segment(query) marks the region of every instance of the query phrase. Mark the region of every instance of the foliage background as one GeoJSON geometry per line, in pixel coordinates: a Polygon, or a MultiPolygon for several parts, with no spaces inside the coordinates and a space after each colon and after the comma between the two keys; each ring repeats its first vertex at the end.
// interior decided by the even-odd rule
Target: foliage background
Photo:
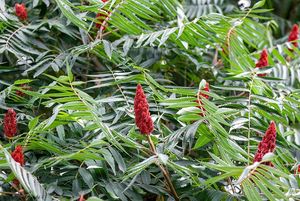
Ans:
{"type": "Polygon", "coordinates": [[[240,10],[237,1],[223,0],[188,0],[184,1],[170,0],[112,0],[105,3],[97,0],[76,1],[60,0],[43,0],[23,1],[27,8],[29,19],[22,23],[14,14],[14,4],[21,1],[0,0],[0,121],[8,108],[13,107],[18,114],[18,135],[11,141],[5,139],[1,129],[1,144],[7,151],[2,150],[0,157],[0,191],[13,193],[0,195],[1,200],[15,200],[20,198],[10,184],[16,175],[26,191],[27,199],[77,200],[80,195],[96,200],[173,200],[165,188],[163,177],[155,163],[163,163],[168,167],[174,184],[181,200],[300,200],[298,168],[300,162],[299,87],[300,76],[299,61],[300,50],[289,51],[292,45],[286,42],[291,25],[300,21],[300,0],[281,0],[252,1],[250,9],[240,10]],[[149,155],[147,141],[134,126],[133,99],[137,83],[141,83],[147,95],[155,128],[152,137],[159,153],[157,157],[149,155]],[[273,160],[274,168],[262,165],[253,172],[250,166],[259,141],[272,119],[277,125],[277,145],[275,153],[268,160],[273,160]],[[195,101],[197,93],[204,85],[204,79],[211,84],[210,100],[203,100],[206,115],[202,117],[195,101]],[[268,49],[270,66],[258,72],[268,72],[268,77],[258,77],[254,67],[263,47],[268,49]],[[18,143],[25,147],[26,164],[24,170],[11,160],[9,154],[18,143]],[[102,32],[95,28],[96,16],[99,12],[108,15],[106,29],[102,32]],[[25,92],[24,98],[15,94],[17,90],[25,92]],[[21,84],[30,85],[30,90],[22,89],[21,84]]]}

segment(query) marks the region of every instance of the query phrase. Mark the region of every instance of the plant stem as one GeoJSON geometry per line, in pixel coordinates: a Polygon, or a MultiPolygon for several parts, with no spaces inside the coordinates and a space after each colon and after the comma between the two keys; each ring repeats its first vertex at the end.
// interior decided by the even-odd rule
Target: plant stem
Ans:
{"type": "Polygon", "coordinates": [[[151,135],[146,135],[147,137],[148,142],[150,146],[151,151],[155,153],[157,155],[156,149],[152,140],[150,136],[151,135]]]}
{"type": "Polygon", "coordinates": [[[248,133],[247,137],[248,141],[247,149],[248,161],[247,165],[251,164],[250,163],[250,147],[251,143],[250,145],[251,129],[250,131],[251,127],[251,98],[253,83],[253,77],[252,75],[250,84],[249,89],[248,105],[248,133]]]}
{"type": "MultiPolygon", "coordinates": [[[[158,165],[161,170],[169,188],[173,196],[176,201],[179,201],[179,198],[176,191],[175,187],[174,187],[168,171],[166,168],[166,167],[159,163],[158,165]]],[[[150,146],[151,151],[156,155],[157,155],[156,149],[152,140],[150,136],[151,135],[146,135],[147,137],[148,142],[150,146]]]]}
{"type": "Polygon", "coordinates": [[[0,195],[20,195],[18,193],[14,192],[0,192],[0,195]]]}

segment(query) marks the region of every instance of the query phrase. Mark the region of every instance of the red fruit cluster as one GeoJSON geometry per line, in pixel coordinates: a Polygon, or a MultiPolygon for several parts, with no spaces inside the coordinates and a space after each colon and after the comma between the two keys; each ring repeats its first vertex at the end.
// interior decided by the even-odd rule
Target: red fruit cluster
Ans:
{"type": "MultiPolygon", "coordinates": [[[[32,90],[32,88],[26,84],[21,84],[20,87],[24,90],[32,90]]],[[[17,90],[16,92],[16,96],[17,95],[21,97],[24,97],[26,94],[23,92],[19,90],[17,90]]]]}
{"type": "MultiPolygon", "coordinates": [[[[256,67],[259,68],[263,68],[267,66],[269,66],[268,59],[268,53],[266,49],[264,49],[261,54],[259,61],[256,63],[256,67]]],[[[259,74],[257,75],[261,77],[266,76],[266,73],[262,74],[259,74]]]]}
{"type": "MultiPolygon", "coordinates": [[[[98,29],[100,29],[100,31],[104,31],[105,30],[107,26],[107,22],[109,18],[110,12],[107,13],[109,14],[99,13],[96,15],[96,22],[97,20],[96,27],[98,29]]],[[[107,1],[102,1],[105,2],[107,1]]]]}
{"type": "Polygon", "coordinates": [[[295,168],[294,173],[295,175],[299,175],[300,173],[300,165],[299,165],[295,168]]]}
{"type": "MultiPolygon", "coordinates": [[[[201,90],[208,92],[210,91],[209,84],[210,83],[206,82],[205,87],[201,90]]],[[[200,98],[201,97],[208,99],[209,97],[209,95],[204,93],[200,92],[199,96],[200,94],[200,98]]]]}
{"type": "Polygon", "coordinates": [[[134,100],[134,105],[135,121],[137,126],[142,134],[149,135],[153,131],[154,125],[153,127],[153,122],[151,118],[149,110],[149,106],[145,95],[141,85],[139,84],[138,83],[136,90],[136,94],[134,100]]]}
{"type": "MultiPolygon", "coordinates": [[[[255,155],[253,163],[254,162],[260,162],[265,154],[269,153],[274,151],[276,146],[276,126],[274,122],[272,121],[269,126],[262,140],[259,144],[258,149],[255,155]]],[[[264,164],[266,165],[273,166],[271,162],[265,162],[264,164]]]]}
{"type": "Polygon", "coordinates": [[[4,117],[4,121],[3,125],[4,129],[4,133],[7,138],[11,138],[15,136],[17,132],[17,124],[16,113],[11,107],[7,112],[4,117]]]}
{"type": "Polygon", "coordinates": [[[292,44],[296,47],[298,47],[298,41],[297,41],[299,38],[299,28],[297,24],[295,24],[292,28],[292,29],[288,38],[288,42],[292,42],[292,44]]]}
{"type": "MultiPolygon", "coordinates": [[[[198,100],[198,96],[196,101],[199,105],[200,106],[196,106],[204,112],[201,112],[200,115],[203,116],[204,116],[204,113],[206,111],[204,107],[203,106],[203,101],[202,103],[201,99],[204,98],[208,99],[209,97],[209,95],[207,94],[201,93],[203,92],[199,92],[199,98],[198,100]]],[[[205,87],[201,90],[208,92],[210,91],[209,84],[210,83],[206,82],[205,87]]]]}
{"type": "Polygon", "coordinates": [[[21,145],[18,145],[15,149],[11,154],[12,158],[22,166],[24,166],[25,162],[23,153],[23,149],[21,145]]]}
{"type": "Polygon", "coordinates": [[[21,4],[16,3],[15,6],[15,12],[17,17],[21,20],[27,20],[28,16],[27,15],[27,11],[25,5],[23,3],[21,4]]]}
{"type": "Polygon", "coordinates": [[[295,175],[299,175],[300,177],[300,165],[298,165],[295,169],[295,175]]]}
{"type": "MultiPolygon", "coordinates": [[[[11,154],[12,158],[18,163],[22,166],[24,166],[25,162],[24,158],[23,149],[21,145],[18,145],[15,149],[11,154]]],[[[18,180],[19,179],[14,179],[13,182],[17,187],[20,183],[18,180]]]]}

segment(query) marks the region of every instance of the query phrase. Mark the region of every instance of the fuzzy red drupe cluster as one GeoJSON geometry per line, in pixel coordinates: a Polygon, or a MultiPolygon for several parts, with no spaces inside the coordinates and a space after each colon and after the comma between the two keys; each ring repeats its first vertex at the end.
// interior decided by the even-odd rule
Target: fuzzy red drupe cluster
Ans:
{"type": "MultiPolygon", "coordinates": [[[[209,97],[209,95],[201,92],[199,92],[199,98],[198,100],[198,96],[196,101],[199,105],[200,106],[196,106],[204,112],[201,112],[200,115],[203,116],[204,116],[204,113],[206,111],[204,107],[203,106],[203,101],[202,103],[201,99],[204,98],[208,99],[209,97]]],[[[209,83],[207,82],[206,81],[205,87],[201,90],[208,92],[210,91],[209,83]]]]}
{"type": "MultiPolygon", "coordinates": [[[[12,158],[18,163],[22,166],[26,165],[25,164],[25,161],[23,151],[23,149],[21,145],[18,145],[15,149],[11,154],[12,158]]],[[[14,179],[13,182],[17,187],[20,183],[18,180],[19,179],[14,179]]]]}
{"type": "MultiPolygon", "coordinates": [[[[96,21],[97,21],[95,26],[96,26],[97,29],[100,29],[100,31],[104,31],[105,30],[107,26],[107,22],[109,18],[109,15],[112,13],[108,12],[106,13],[108,14],[101,13],[97,13],[96,16],[96,21]]],[[[103,4],[104,3],[108,2],[108,0],[102,0],[103,4]]]]}
{"type": "Polygon", "coordinates": [[[7,112],[4,117],[4,121],[3,125],[4,133],[7,138],[11,138],[15,136],[17,132],[17,124],[16,113],[11,107],[7,112]]]}
{"type": "MultiPolygon", "coordinates": [[[[32,90],[32,88],[26,84],[21,84],[20,87],[22,90],[32,90]]],[[[17,90],[16,93],[16,95],[21,97],[25,97],[26,95],[23,91],[19,90],[17,90]]]]}
{"type": "Polygon", "coordinates": [[[15,149],[11,154],[12,158],[22,166],[24,166],[25,162],[24,158],[23,149],[21,145],[18,145],[15,149]]]}
{"type": "Polygon", "coordinates": [[[294,24],[288,38],[288,42],[290,42],[294,45],[292,46],[298,47],[298,43],[297,41],[299,38],[299,27],[296,23],[295,26],[294,24]]]}
{"type": "MultiPolygon", "coordinates": [[[[274,152],[276,145],[276,126],[274,122],[272,121],[269,126],[262,140],[259,144],[258,149],[255,155],[253,163],[254,162],[260,162],[264,156],[266,154],[270,152],[274,152]]],[[[273,166],[271,162],[265,162],[264,164],[266,165],[273,166]]]]}
{"type": "Polygon", "coordinates": [[[97,22],[95,26],[97,27],[95,28],[102,30],[100,31],[104,31],[105,30],[107,25],[106,26],[107,22],[106,23],[108,16],[109,18],[109,12],[108,14],[98,13],[97,15],[96,13],[96,18],[97,22]]]}
{"type": "Polygon", "coordinates": [[[23,3],[21,4],[16,3],[15,6],[15,12],[17,17],[21,20],[27,20],[28,16],[27,14],[27,10],[24,4],[23,3]]]}
{"type": "Polygon", "coordinates": [[[137,126],[142,134],[149,135],[153,131],[154,125],[153,127],[153,122],[151,118],[149,110],[149,106],[145,95],[141,85],[139,84],[138,83],[136,90],[136,92],[134,100],[134,105],[135,121],[137,126]]]}
{"type": "MultiPolygon", "coordinates": [[[[268,53],[266,49],[263,49],[262,53],[261,54],[260,58],[256,64],[256,67],[259,68],[263,68],[267,66],[269,66],[268,59],[268,53]]],[[[262,74],[258,74],[258,76],[262,77],[266,76],[266,73],[262,74]]]]}

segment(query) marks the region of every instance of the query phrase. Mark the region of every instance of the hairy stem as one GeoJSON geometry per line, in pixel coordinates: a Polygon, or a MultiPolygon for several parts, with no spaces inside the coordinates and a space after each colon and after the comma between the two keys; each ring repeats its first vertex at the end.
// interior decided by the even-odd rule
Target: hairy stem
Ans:
{"type": "MultiPolygon", "coordinates": [[[[168,186],[173,196],[176,201],[179,201],[179,198],[171,180],[170,175],[166,167],[159,163],[158,164],[158,165],[161,171],[162,172],[168,186]]],[[[146,135],[147,137],[148,142],[150,146],[151,151],[156,155],[157,155],[156,149],[152,140],[150,136],[151,135],[146,135]]]]}

